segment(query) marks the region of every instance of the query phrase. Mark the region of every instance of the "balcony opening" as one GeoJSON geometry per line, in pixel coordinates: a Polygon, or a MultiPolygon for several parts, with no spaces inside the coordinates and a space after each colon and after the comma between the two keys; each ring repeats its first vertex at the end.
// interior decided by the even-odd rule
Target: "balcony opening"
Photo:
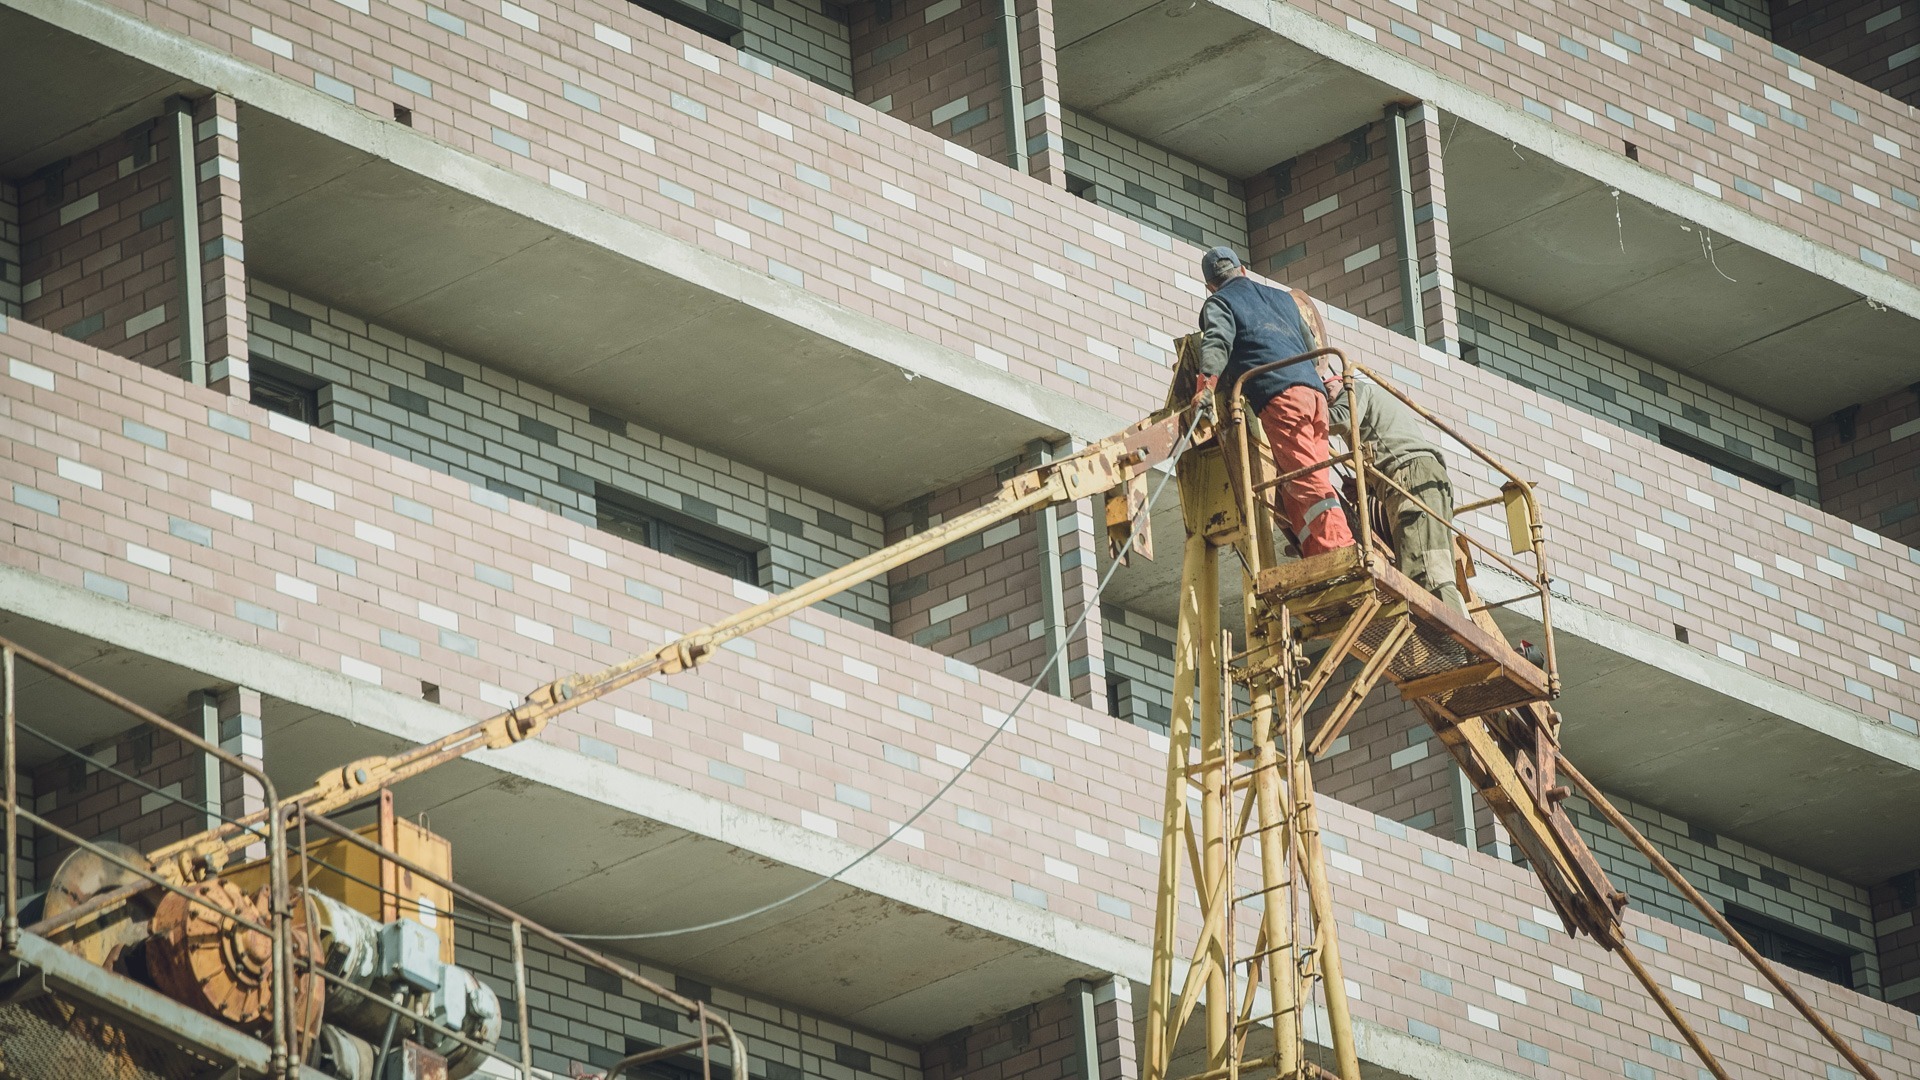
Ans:
{"type": "Polygon", "coordinates": [[[1723,913],[1728,921],[1761,955],[1769,960],[1849,989],[1853,987],[1853,961],[1858,951],[1733,904],[1727,904],[1723,913]]]}
{"type": "Polygon", "coordinates": [[[250,377],[249,392],[252,404],[312,426],[320,426],[320,393],[328,384],[322,379],[252,355],[249,360],[250,377]]]}
{"type": "Polygon", "coordinates": [[[682,560],[757,586],[762,584],[761,565],[767,546],[648,501],[608,485],[597,483],[595,491],[598,528],[682,560]]]}
{"type": "Polygon", "coordinates": [[[1658,429],[1659,440],[1662,445],[1748,480],[1777,493],[1792,496],[1795,492],[1793,480],[1778,472],[1741,457],[1722,447],[1717,447],[1703,440],[1661,424],[1658,429]]]}
{"type": "Polygon", "coordinates": [[[635,5],[653,12],[703,35],[733,45],[739,45],[745,26],[741,8],[718,2],[684,2],[680,0],[628,0],[635,5]]]}

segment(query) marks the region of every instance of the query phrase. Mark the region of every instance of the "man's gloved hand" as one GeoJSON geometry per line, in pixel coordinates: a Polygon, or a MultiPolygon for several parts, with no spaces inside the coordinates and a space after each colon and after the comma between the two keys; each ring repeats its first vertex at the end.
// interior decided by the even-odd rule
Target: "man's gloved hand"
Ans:
{"type": "Polygon", "coordinates": [[[1203,374],[1196,375],[1194,403],[1203,415],[1212,415],[1216,409],[1215,392],[1219,376],[1203,374]]]}

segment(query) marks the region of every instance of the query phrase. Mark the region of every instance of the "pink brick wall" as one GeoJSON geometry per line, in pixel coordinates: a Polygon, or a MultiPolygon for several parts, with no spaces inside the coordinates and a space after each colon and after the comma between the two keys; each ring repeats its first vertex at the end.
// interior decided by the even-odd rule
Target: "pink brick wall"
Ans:
{"type": "MultiPolygon", "coordinates": [[[[1391,121],[1382,119],[1262,172],[1246,182],[1251,267],[1309,292],[1315,298],[1384,326],[1401,327],[1404,323],[1398,188],[1391,121]]],[[[1446,192],[1437,111],[1422,107],[1408,115],[1409,182],[1412,192],[1416,287],[1422,296],[1419,320],[1430,344],[1457,353],[1459,319],[1445,210],[1446,192]]]]}
{"type": "MultiPolygon", "coordinates": [[[[1002,10],[998,0],[900,0],[892,3],[860,5],[853,27],[855,97],[911,124],[937,134],[988,159],[1009,164],[1013,161],[1009,140],[1002,10]]],[[[1030,0],[1019,0],[1018,10],[1018,57],[1024,114],[1019,126],[1030,154],[1028,173],[1053,186],[1064,185],[1064,150],[1051,5],[1030,0]]]]}
{"type": "Polygon", "coordinates": [[[164,366],[178,361],[178,228],[171,131],[164,120],[155,120],[60,162],[20,184],[24,318],[151,366],[164,366]]]}
{"type": "MultiPolygon", "coordinates": [[[[6,564],[411,695],[430,680],[451,708],[477,717],[561,672],[606,663],[747,603],[757,592],[523,505],[498,502],[462,483],[16,322],[0,337],[9,361],[0,425],[6,564]]],[[[844,621],[811,613],[771,628],[701,668],[572,713],[542,736],[556,745],[860,845],[879,839],[950,775],[952,755],[969,753],[1018,694],[1013,683],[844,621]]],[[[1324,802],[1349,976],[1358,986],[1357,1014],[1532,1076],[1616,1077],[1627,1059],[1663,1075],[1693,1076],[1650,1039],[1669,1034],[1615,965],[1545,926],[1540,893],[1522,871],[1377,822],[1370,813],[1324,802]]],[[[1038,696],[1010,733],[888,857],[1144,942],[1149,931],[1155,845],[1138,818],[1159,804],[1164,740],[1059,699],[1038,696]]],[[[1827,1056],[1743,975],[1726,947],[1633,916],[1647,961],[1742,1075],[1799,1077],[1827,1056]]],[[[1874,1061],[1887,1065],[1920,1057],[1911,1017],[1880,1003],[1789,975],[1874,1061]]]]}
{"type": "MultiPolygon", "coordinates": [[[[1105,542],[1103,527],[1096,535],[1091,515],[1065,506],[1053,513],[1060,604],[1051,611],[1043,584],[1049,568],[1042,564],[1042,533],[1049,516],[1035,511],[897,567],[887,578],[894,635],[1026,685],[1039,679],[1061,640],[1047,629],[1081,627],[1039,687],[1047,692],[1062,686],[1065,697],[1104,710],[1107,697],[1103,618],[1097,611],[1082,619],[1096,599],[1099,573],[1094,546],[1105,542]]],[[[887,516],[886,543],[897,543],[935,524],[978,507],[994,495],[1006,478],[1037,465],[1034,455],[1024,455],[983,474],[915,500],[887,516]]]]}
{"type": "Polygon", "coordinates": [[[894,3],[860,5],[852,27],[856,97],[903,121],[939,135],[994,161],[1010,162],[1003,53],[1000,43],[1000,8],[997,2],[966,0],[957,5],[941,0],[905,0],[894,3]]]}
{"type": "Polygon", "coordinates": [[[1851,420],[1851,438],[1846,438],[1846,424],[1831,420],[1815,427],[1815,452],[1822,509],[1903,543],[1920,541],[1920,391],[1905,389],[1860,407],[1851,420]]]}
{"type": "Polygon", "coordinates": [[[140,17],[176,27],[308,86],[320,87],[384,118],[395,101],[413,108],[412,126],[433,138],[805,287],[826,298],[1120,415],[1140,414],[1161,398],[1169,310],[1187,322],[1200,302],[1194,254],[1122,217],[1033,182],[910,125],[756,60],[744,67],[735,52],[628,4],[595,0],[513,7],[449,0],[445,18],[383,3],[369,14],[226,4],[217,12],[194,0],[127,4],[140,17]],[[397,85],[394,69],[432,84],[431,99],[397,85]],[[1060,237],[1077,237],[1087,262],[1064,257],[1060,237]]]}
{"type": "MultiPolygon", "coordinates": [[[[1420,714],[1389,685],[1375,691],[1345,730],[1346,748],[1315,761],[1315,780],[1318,790],[1357,808],[1375,813],[1444,839],[1454,839],[1459,833],[1454,807],[1452,759],[1420,714]]],[[[1309,730],[1317,730],[1330,709],[1322,708],[1309,720],[1309,730]]],[[[1345,689],[1343,679],[1325,697],[1330,700],[1345,689]]]]}
{"type": "MultiPolygon", "coordinates": [[[[179,338],[180,302],[179,213],[172,114],[164,112],[117,137],[41,171],[24,184],[19,227],[26,256],[20,269],[24,318],[147,364],[182,372],[185,359],[179,338]]],[[[198,103],[193,114],[207,363],[215,384],[228,393],[245,396],[247,351],[244,252],[240,205],[237,105],[229,96],[211,95],[198,103]]]]}
{"type": "Polygon", "coordinates": [[[1306,0],[1300,8],[1468,87],[1534,114],[1613,153],[1635,144],[1641,164],[1829,248],[1912,281],[1920,280],[1920,250],[1911,245],[1920,232],[1920,173],[1909,107],[1771,44],[1683,0],[1608,0],[1604,3],[1486,5],[1467,0],[1427,0],[1412,11],[1394,0],[1306,0]],[[1712,125],[1711,131],[1688,119],[1691,112],[1712,125]]]}
{"type": "MultiPolygon", "coordinates": [[[[370,16],[342,12],[349,26],[371,19],[386,48],[433,52],[445,91],[419,104],[414,123],[435,137],[553,184],[586,180],[586,197],[753,266],[763,265],[827,298],[1122,417],[1139,416],[1162,401],[1171,333],[1190,324],[1200,296],[1191,248],[1006,170],[891,118],[877,115],[782,70],[759,75],[641,10],[578,0],[579,7],[543,9],[537,32],[490,9],[455,4],[463,35],[382,4],[370,16]],[[576,78],[598,88],[598,111],[574,103],[565,85],[576,78]],[[529,119],[479,101],[492,92],[519,94],[529,119]],[[721,223],[747,231],[752,249],[718,238],[721,223]]],[[[1900,677],[1920,648],[1879,616],[1912,626],[1913,560],[1905,547],[1808,517],[1788,499],[1715,481],[1706,467],[1459,364],[1445,370],[1384,330],[1334,318],[1336,343],[1416,377],[1441,415],[1474,431],[1507,460],[1541,466],[1550,511],[1570,521],[1609,515],[1624,528],[1602,536],[1562,532],[1562,577],[1572,599],[1668,635],[1680,623],[1698,646],[1792,685],[1808,687],[1879,720],[1902,714],[1900,677]],[[1731,517],[1754,526],[1724,537],[1716,524],[1731,517]]],[[[387,75],[357,75],[335,36],[296,32],[288,16],[255,20],[301,38],[297,47],[232,39],[257,12],[242,7],[213,34],[243,56],[312,82],[322,61],[366,84],[352,92],[364,107],[379,106],[387,75]]]]}
{"type": "Polygon", "coordinates": [[[1396,325],[1402,313],[1398,271],[1399,248],[1395,211],[1395,184],[1390,133],[1385,124],[1376,121],[1247,180],[1250,266],[1325,301],[1381,325],[1396,325]]]}
{"type": "MultiPolygon", "coordinates": [[[[1035,512],[897,567],[888,577],[894,635],[1024,684],[1036,677],[1047,657],[1047,639],[1035,632],[1043,617],[1039,542],[1036,529],[1041,516],[1035,512]]],[[[1005,478],[1033,464],[1023,457],[1006,463],[999,469],[934,493],[888,516],[887,543],[899,542],[933,524],[976,508],[992,496],[1005,478]]]]}
{"type": "Polygon", "coordinates": [[[1920,58],[1913,50],[1920,45],[1920,10],[1888,0],[1773,0],[1774,41],[1821,64],[1909,104],[1920,104],[1920,58]]]}

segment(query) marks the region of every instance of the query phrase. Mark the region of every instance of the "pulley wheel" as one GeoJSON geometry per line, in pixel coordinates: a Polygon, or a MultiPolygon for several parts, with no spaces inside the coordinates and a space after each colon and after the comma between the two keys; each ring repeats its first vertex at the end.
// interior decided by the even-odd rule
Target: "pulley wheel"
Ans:
{"type": "MultiPolygon", "coordinates": [[[[174,999],[244,1031],[259,1032],[271,1027],[274,960],[271,936],[241,923],[236,915],[263,926],[270,925],[269,893],[265,887],[250,897],[230,882],[217,879],[186,886],[195,901],[170,891],[159,904],[151,923],[153,933],[146,950],[147,965],[155,986],[174,999]]],[[[292,1003],[288,1028],[298,1050],[310,1044],[318,1030],[323,1002],[323,981],[299,961],[311,958],[313,950],[302,919],[295,918],[289,928],[291,950],[296,960],[290,984],[292,1003]]],[[[306,906],[295,900],[294,908],[297,913],[306,906]]]]}

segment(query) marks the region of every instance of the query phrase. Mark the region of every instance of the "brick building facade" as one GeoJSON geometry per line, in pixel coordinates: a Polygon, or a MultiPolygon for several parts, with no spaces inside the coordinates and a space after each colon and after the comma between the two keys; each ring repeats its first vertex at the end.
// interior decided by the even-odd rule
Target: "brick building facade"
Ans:
{"type": "MultiPolygon", "coordinates": [[[[1201,246],[1231,243],[1257,272],[1314,294],[1334,341],[1536,481],[1552,535],[1568,749],[1723,910],[1801,968],[1787,977],[1891,1076],[1920,1063],[1912,808],[1920,805],[1919,417],[1910,345],[1920,312],[1920,131],[1911,112],[1911,12],[1886,3],[1329,4],[719,0],[348,0],[314,7],[196,0],[0,0],[0,86],[48,107],[0,133],[0,603],[10,635],[76,656],[163,715],[192,715],[289,784],[513,705],[530,686],[618,661],[966,511],[1015,472],[1120,428],[1161,404],[1175,339],[1193,326],[1201,246]]],[[[1172,678],[1173,587],[1151,569],[1108,570],[1096,505],[1031,513],[731,644],[703,667],[567,713],[538,740],[398,790],[400,808],[453,839],[459,876],[565,930],[642,935],[750,908],[898,836],[818,896],[740,929],[616,942],[611,949],[730,1015],[767,1080],[1131,1080],[1136,1077],[1172,678]],[[1056,648],[1063,668],[1008,719],[1056,648]]],[[[1564,932],[1484,807],[1464,810],[1451,762],[1403,702],[1380,691],[1318,765],[1349,981],[1370,1076],[1692,1077],[1697,1066],[1617,964],[1564,932]]],[[[1839,1075],[1822,1043],[1578,800],[1573,819],[1632,901],[1635,946],[1718,1051],[1745,1076],[1839,1075]]],[[[22,764],[37,811],[82,834],[152,847],[263,797],[175,745],[75,714],[79,756],[43,747],[22,764]]],[[[540,956],[530,998],[537,1069],[577,1077],[677,1037],[667,1016],[561,958],[540,956]]],[[[498,933],[464,924],[461,957],[510,997],[498,933]]],[[[18,872],[42,885],[64,847],[42,835],[18,872]]],[[[1461,491],[1496,491],[1492,473],[1454,453],[1461,491]]],[[[1489,541],[1505,528],[1484,510],[1463,523],[1489,541]]],[[[1502,601],[1513,585],[1483,567],[1482,592],[1502,601]]]]}

